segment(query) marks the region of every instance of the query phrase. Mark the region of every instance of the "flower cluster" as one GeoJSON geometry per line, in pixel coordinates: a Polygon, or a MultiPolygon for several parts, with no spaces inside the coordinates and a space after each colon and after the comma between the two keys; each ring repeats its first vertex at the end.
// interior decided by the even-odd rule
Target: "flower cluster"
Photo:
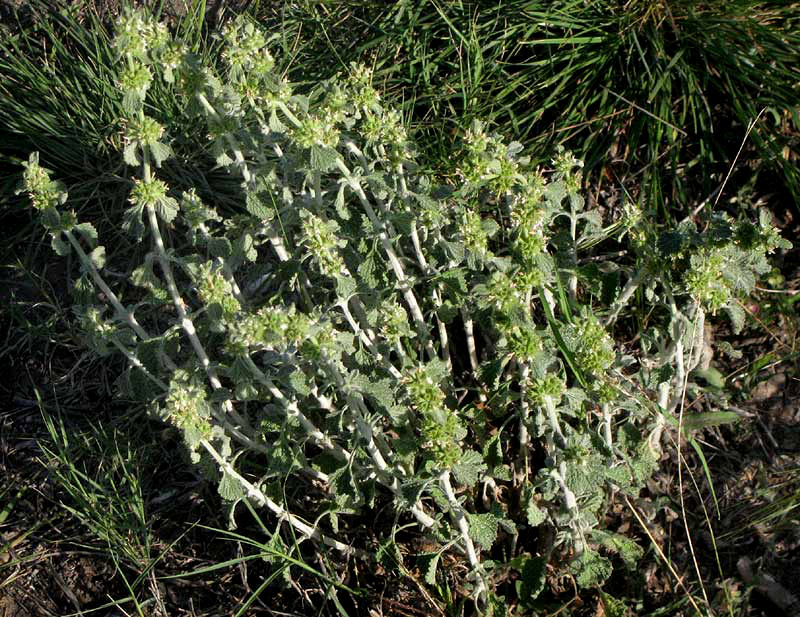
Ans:
{"type": "Polygon", "coordinates": [[[195,277],[195,283],[199,299],[208,307],[217,307],[221,313],[220,317],[227,322],[231,321],[241,308],[239,303],[233,294],[232,286],[223,273],[219,264],[209,261],[199,265],[195,277]]]}
{"type": "Polygon", "coordinates": [[[587,374],[595,376],[602,376],[613,363],[616,356],[613,340],[596,318],[590,315],[583,318],[568,330],[567,335],[573,347],[576,358],[581,367],[587,374]]]}
{"type": "Polygon", "coordinates": [[[344,266],[344,262],[338,250],[344,246],[344,242],[338,235],[338,224],[333,220],[325,221],[316,215],[304,210],[302,224],[304,237],[303,242],[307,249],[307,256],[315,261],[324,275],[334,277],[340,274],[344,266]]]}
{"type": "Polygon", "coordinates": [[[164,402],[164,411],[169,421],[175,426],[183,431],[185,440],[192,450],[196,449],[200,440],[211,438],[213,434],[211,422],[211,409],[206,396],[206,389],[200,385],[185,371],[177,371],[169,385],[169,391],[164,402]]]}
{"type": "Polygon", "coordinates": [[[33,206],[40,212],[64,204],[67,198],[67,194],[62,183],[51,179],[48,170],[40,166],[38,153],[34,152],[30,156],[28,161],[23,163],[24,169],[21,188],[17,192],[27,192],[33,206]]]}

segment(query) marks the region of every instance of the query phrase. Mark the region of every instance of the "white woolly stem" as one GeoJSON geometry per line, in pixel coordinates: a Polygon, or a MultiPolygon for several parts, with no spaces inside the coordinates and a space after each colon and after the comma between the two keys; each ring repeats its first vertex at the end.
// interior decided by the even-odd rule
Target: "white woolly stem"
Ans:
{"type": "Polygon", "coordinates": [[[530,373],[530,366],[526,361],[520,364],[520,407],[519,430],[519,446],[526,465],[528,460],[528,448],[530,444],[530,436],[527,427],[527,421],[529,414],[529,403],[527,399],[528,384],[527,384],[530,373]]]}
{"type": "Polygon", "coordinates": [[[555,403],[550,396],[543,396],[547,419],[553,433],[554,441],[559,448],[566,448],[566,440],[560,426],[558,419],[555,403]]]}
{"type": "Polygon", "coordinates": [[[369,558],[368,554],[323,534],[310,525],[295,517],[284,508],[272,500],[253,484],[240,475],[235,469],[213,446],[210,442],[204,439],[200,443],[217,463],[222,471],[230,477],[236,480],[245,491],[247,496],[260,505],[266,507],[278,516],[279,520],[286,521],[304,536],[316,540],[345,554],[365,558],[369,558]]]}
{"type": "MultiPolygon", "coordinates": [[[[479,363],[477,353],[474,331],[473,321],[466,311],[462,309],[461,311],[464,330],[466,339],[468,355],[474,378],[479,382],[479,363]]],[[[478,393],[479,401],[485,403],[488,399],[482,388],[478,393]]]]}
{"type": "Polygon", "coordinates": [[[244,360],[256,380],[267,388],[270,393],[284,408],[288,417],[296,418],[307,435],[320,446],[330,451],[339,459],[348,461],[352,460],[352,454],[340,446],[334,443],[305,416],[294,401],[289,400],[280,390],[257,366],[249,356],[244,356],[244,360]]]}
{"type": "Polygon", "coordinates": [[[644,278],[644,274],[643,270],[638,270],[628,281],[620,294],[609,309],[608,314],[602,322],[606,329],[615,322],[619,314],[639,287],[644,278]]]}
{"type": "MultiPolygon", "coordinates": [[[[229,133],[225,133],[225,138],[232,150],[234,155],[234,160],[238,168],[241,172],[245,183],[249,183],[253,179],[242,153],[241,147],[235,137],[229,133]]],[[[208,115],[217,121],[221,121],[221,116],[202,93],[197,93],[196,97],[208,115]]]]}
{"type": "Polygon", "coordinates": [[[613,448],[613,443],[611,427],[612,416],[610,404],[604,402],[601,406],[602,419],[603,423],[603,437],[610,452],[613,448]]]}
{"type": "Polygon", "coordinates": [[[555,469],[551,470],[551,474],[558,484],[562,492],[564,505],[570,516],[570,522],[573,532],[572,536],[575,549],[576,555],[581,555],[585,550],[586,546],[576,496],[567,485],[565,481],[566,473],[566,465],[564,461],[560,461],[558,470],[555,469]]]}
{"type": "MultiPolygon", "coordinates": [[[[146,205],[146,211],[153,238],[156,246],[159,263],[182,328],[189,339],[194,351],[205,371],[213,389],[218,390],[223,388],[219,378],[196,332],[193,322],[186,312],[185,305],[177,288],[161,234],[156,214],[152,205],[146,205]]],[[[249,424],[234,408],[230,400],[225,400],[223,404],[224,411],[241,426],[249,429],[249,424]]],[[[145,157],[145,178],[149,177],[149,168],[145,157]]]]}
{"type": "Polygon", "coordinates": [[[106,283],[97,270],[91,259],[85,252],[77,239],[71,231],[63,232],[75,250],[84,266],[85,266],[94,282],[113,306],[119,316],[123,318],[140,339],[145,340],[150,338],[149,334],[144,330],[135,318],[133,314],[124,307],[117,296],[106,283]]]}
{"type": "Polygon", "coordinates": [[[431,357],[435,355],[422,311],[412,289],[407,280],[402,266],[387,234],[385,228],[378,219],[363,189],[357,179],[353,177],[351,172],[340,156],[336,163],[351,188],[359,198],[368,217],[378,233],[378,237],[397,280],[401,292],[411,312],[419,336],[425,343],[426,349],[431,357]]]}
{"type": "Polygon", "coordinates": [[[353,331],[367,348],[373,353],[378,361],[382,362],[384,366],[392,376],[399,380],[403,378],[402,373],[391,363],[390,359],[380,353],[375,345],[374,339],[369,336],[369,332],[364,330],[354,318],[349,309],[346,302],[340,299],[340,301],[337,305],[343,312],[348,323],[353,331]]]}
{"type": "Polygon", "coordinates": [[[441,487],[444,492],[450,506],[451,511],[451,515],[457,526],[463,542],[470,565],[477,575],[476,589],[475,592],[479,602],[482,606],[486,603],[488,590],[483,569],[473,542],[469,533],[469,525],[465,511],[458,501],[450,481],[450,471],[443,471],[439,477],[439,482],[441,487]]]}
{"type": "MultiPolygon", "coordinates": [[[[431,274],[431,269],[423,252],[416,223],[412,222],[410,235],[417,260],[423,272],[427,274],[431,274]]],[[[448,372],[452,372],[452,360],[449,349],[448,336],[446,325],[438,316],[436,317],[441,349],[441,353],[445,362],[448,372]]],[[[408,200],[409,194],[402,163],[397,163],[396,170],[399,178],[400,186],[400,192],[402,200],[408,200]]],[[[442,306],[441,296],[435,286],[431,286],[431,294],[434,306],[438,309],[442,306]]],[[[385,152],[381,146],[381,151],[385,157],[385,152]]]]}

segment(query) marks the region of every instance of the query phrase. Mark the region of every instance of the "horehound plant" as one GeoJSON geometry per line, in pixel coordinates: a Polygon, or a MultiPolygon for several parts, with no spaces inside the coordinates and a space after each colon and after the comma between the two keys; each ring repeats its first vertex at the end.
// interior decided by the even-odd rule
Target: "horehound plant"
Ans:
{"type": "Polygon", "coordinates": [[[700,232],[691,220],[664,234],[633,205],[612,222],[584,205],[579,161],[559,152],[550,171],[532,170],[517,143],[506,144],[477,125],[463,137],[462,179],[457,187],[437,187],[417,164],[400,116],[383,106],[365,67],[352,66],[348,74],[301,96],[275,72],[264,33],[243,19],[222,32],[218,66],[208,66],[144,13],[129,11],[119,25],[115,45],[122,67],[118,83],[125,105],[123,158],[131,171],[130,204],[120,225],[151,248],[125,281],[104,274],[107,256],[94,228],[64,208],[68,195],[31,154],[22,182],[59,255],[76,254],[83,269],[75,284],[76,311],[90,344],[100,353],[122,353],[129,367],[119,382],[124,394],[152,400],[153,413],[180,429],[192,458],[218,484],[222,498],[265,506],[296,533],[351,555],[401,558],[392,528],[370,546],[340,524],[390,499],[399,523],[409,517],[438,548],[421,555],[426,582],[435,583],[441,554],[449,550],[468,565],[464,583],[481,611],[491,614],[504,606],[494,582],[516,570],[518,603],[524,606],[541,592],[548,562],[588,587],[610,575],[612,552],[631,565],[642,551],[633,541],[600,526],[614,493],[635,496],[658,463],[665,431],[677,416],[690,374],[708,353],[703,334],[706,313],[726,309],[739,327],[744,317],[737,300],[767,268],[766,253],[785,245],[764,215],[758,225],[712,216],[700,232]],[[164,80],[185,103],[186,114],[204,120],[217,164],[242,178],[242,212],[224,217],[194,190],[177,193],[158,178],[158,169],[172,154],[165,128],[147,114],[147,91],[155,79],[164,80]],[[614,341],[615,322],[633,301],[650,305],[650,327],[627,346],[614,341]],[[298,505],[283,494],[287,475],[315,496],[298,505]],[[625,240],[627,250],[606,255],[597,247],[625,240]]]}

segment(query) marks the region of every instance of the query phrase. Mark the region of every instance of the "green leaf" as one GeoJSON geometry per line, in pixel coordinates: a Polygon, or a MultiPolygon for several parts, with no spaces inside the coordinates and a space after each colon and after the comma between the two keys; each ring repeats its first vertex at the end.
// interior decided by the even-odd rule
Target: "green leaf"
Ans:
{"type": "Polygon", "coordinates": [[[94,247],[96,243],[98,238],[98,234],[96,228],[90,222],[86,222],[75,225],[74,230],[80,233],[86,241],[90,246],[94,247]]]}
{"type": "Polygon", "coordinates": [[[699,368],[693,371],[693,375],[701,378],[707,382],[711,387],[719,389],[724,389],[726,385],[725,377],[720,371],[712,366],[710,366],[706,369],[699,368]]]}
{"type": "Polygon", "coordinates": [[[310,164],[312,170],[325,173],[335,166],[339,156],[338,152],[335,149],[323,146],[313,145],[310,149],[310,164]]]}
{"type": "Polygon", "coordinates": [[[436,586],[436,573],[442,552],[434,552],[436,553],[431,553],[419,555],[418,558],[421,568],[424,573],[424,579],[426,583],[432,586],[436,586]]]}
{"type": "Polygon", "coordinates": [[[592,539],[596,541],[605,548],[614,552],[618,553],[625,563],[627,567],[631,569],[635,568],[638,561],[643,556],[644,552],[642,548],[633,540],[623,535],[599,530],[593,530],[591,534],[592,539]]]}
{"type": "Polygon", "coordinates": [[[59,230],[61,227],[61,216],[57,209],[53,207],[48,207],[41,211],[41,222],[44,227],[49,230],[59,230]]]}
{"type": "Polygon", "coordinates": [[[538,597],[545,587],[546,581],[546,570],[547,560],[543,557],[534,557],[525,559],[521,568],[519,568],[520,574],[520,578],[517,582],[517,593],[520,600],[524,605],[528,605],[538,597]]]}
{"type": "Polygon", "coordinates": [[[459,461],[453,466],[452,471],[455,479],[458,484],[464,485],[470,487],[476,484],[481,475],[487,470],[487,466],[482,457],[479,453],[472,450],[466,450],[459,461]]]}
{"type": "Polygon", "coordinates": [[[275,211],[274,198],[267,188],[263,190],[253,190],[247,191],[245,198],[245,205],[247,212],[256,218],[262,221],[269,221],[274,217],[275,211]],[[269,205],[267,205],[267,198],[269,198],[269,205]]]}
{"type": "Polygon", "coordinates": [[[378,258],[377,251],[371,250],[363,259],[358,266],[357,272],[367,286],[371,289],[375,289],[383,282],[383,278],[381,264],[378,258]]]}
{"type": "Polygon", "coordinates": [[[152,374],[158,374],[160,366],[159,354],[162,348],[162,340],[159,338],[150,338],[139,342],[136,349],[136,356],[148,371],[152,374]]]}
{"type": "Polygon", "coordinates": [[[483,513],[477,514],[467,513],[469,525],[469,533],[471,538],[485,549],[489,549],[496,540],[499,526],[497,517],[490,513],[483,513]]]}
{"type": "Polygon", "coordinates": [[[381,544],[376,552],[376,560],[389,571],[398,573],[402,572],[403,560],[402,554],[399,549],[396,543],[390,538],[385,542],[381,544]]]}
{"type": "Polygon", "coordinates": [[[351,217],[350,213],[346,206],[345,197],[346,182],[342,182],[339,187],[335,201],[334,206],[338,216],[343,220],[349,220],[351,217]]]}
{"type": "Polygon", "coordinates": [[[64,241],[61,235],[61,232],[53,232],[51,240],[51,245],[54,251],[58,256],[62,257],[67,256],[70,252],[71,248],[69,243],[64,241]]]}
{"type": "Polygon", "coordinates": [[[226,501],[236,501],[244,497],[244,492],[242,486],[234,477],[224,472],[222,478],[218,486],[219,495],[226,501]]]}
{"type": "Polygon", "coordinates": [[[601,597],[606,617],[628,617],[630,613],[625,603],[604,592],[601,592],[601,597]]]}
{"type": "Polygon", "coordinates": [[[539,526],[547,520],[547,513],[538,507],[531,496],[531,497],[528,501],[526,508],[527,521],[530,526],[533,527],[539,526]]]}
{"type": "Polygon", "coordinates": [[[141,162],[139,158],[138,151],[138,142],[134,141],[125,146],[123,153],[123,159],[126,164],[132,166],[138,166],[141,162]]]}
{"type": "Polygon", "coordinates": [[[142,222],[142,217],[144,209],[144,206],[140,205],[133,205],[126,209],[123,215],[123,221],[122,226],[123,230],[129,233],[136,239],[140,239],[143,235],[145,228],[142,222]]]}
{"type": "Polygon", "coordinates": [[[91,252],[89,256],[91,261],[95,268],[99,270],[103,268],[105,264],[106,259],[105,246],[98,246],[91,252]]]}
{"type": "Polygon", "coordinates": [[[347,299],[351,298],[356,293],[356,283],[353,278],[346,276],[336,276],[336,290],[337,294],[340,298],[347,299]]]}
{"type": "Polygon", "coordinates": [[[581,555],[569,564],[569,570],[574,576],[579,587],[584,588],[602,584],[611,574],[613,570],[612,564],[609,560],[593,550],[586,549],[581,555]]]}
{"type": "Polygon", "coordinates": [[[682,423],[683,431],[687,434],[700,429],[711,426],[717,426],[723,424],[728,424],[740,421],[742,417],[738,414],[734,412],[719,411],[715,412],[708,412],[693,414],[684,414],[682,423]]]}
{"type": "Polygon", "coordinates": [[[169,197],[165,197],[158,200],[155,206],[155,211],[159,218],[168,224],[172,222],[178,214],[179,208],[177,201],[173,198],[169,197]]]}
{"type": "Polygon", "coordinates": [[[244,233],[235,241],[235,254],[252,263],[256,261],[258,257],[258,254],[253,237],[250,233],[244,233]]]}
{"type": "Polygon", "coordinates": [[[739,304],[734,301],[726,305],[724,309],[729,316],[734,334],[738,335],[742,330],[746,321],[746,312],[739,304]]]}
{"type": "Polygon", "coordinates": [[[392,213],[391,220],[396,230],[401,236],[410,237],[415,219],[413,213],[405,211],[398,211],[400,212],[392,213]]]}
{"type": "Polygon", "coordinates": [[[155,141],[148,144],[148,148],[156,167],[160,168],[164,160],[166,160],[172,156],[172,150],[170,146],[164,143],[157,141],[155,141]]]}
{"type": "Polygon", "coordinates": [[[213,237],[209,240],[208,245],[209,252],[212,257],[222,258],[222,259],[226,260],[230,258],[232,254],[232,248],[230,240],[226,238],[213,237]]]}
{"type": "Polygon", "coordinates": [[[141,369],[132,367],[127,376],[128,385],[131,397],[135,400],[140,402],[151,401],[161,393],[154,392],[154,384],[141,369]]]}

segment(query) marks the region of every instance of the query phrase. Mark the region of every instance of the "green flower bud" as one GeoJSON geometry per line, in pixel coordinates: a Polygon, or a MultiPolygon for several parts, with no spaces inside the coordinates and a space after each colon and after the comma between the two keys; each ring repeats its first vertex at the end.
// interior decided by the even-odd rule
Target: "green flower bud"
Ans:
{"type": "Polygon", "coordinates": [[[507,335],[509,348],[516,358],[524,361],[528,361],[534,358],[542,349],[542,341],[538,333],[533,326],[521,328],[515,328],[507,335]]]}
{"type": "Polygon", "coordinates": [[[322,274],[332,277],[338,276],[344,267],[344,262],[338,251],[346,242],[338,237],[339,226],[334,220],[325,221],[319,217],[307,211],[302,212],[303,243],[307,250],[306,256],[312,258],[317,264],[322,274]]]}
{"type": "Polygon", "coordinates": [[[710,311],[714,312],[728,303],[732,295],[732,291],[728,282],[721,274],[724,268],[726,260],[722,249],[707,249],[692,255],[690,259],[690,267],[685,276],[684,280],[688,293],[694,298],[706,306],[710,311]]]}
{"type": "Polygon", "coordinates": [[[566,333],[579,364],[587,373],[598,376],[603,374],[613,363],[616,357],[613,340],[608,334],[603,327],[595,318],[590,316],[568,329],[566,333]]]}
{"type": "Polygon", "coordinates": [[[547,374],[544,378],[531,380],[528,390],[528,396],[531,402],[540,407],[545,406],[545,398],[552,400],[555,404],[559,403],[566,389],[566,385],[559,375],[551,374],[547,374]]]}
{"type": "Polygon", "coordinates": [[[38,151],[30,154],[28,161],[23,163],[24,170],[22,184],[17,193],[26,192],[29,196],[34,207],[41,212],[65,203],[67,194],[62,183],[51,179],[48,170],[39,165],[39,156],[38,151]]]}
{"type": "Polygon", "coordinates": [[[380,97],[378,93],[372,86],[372,70],[363,64],[351,63],[350,72],[348,83],[352,101],[357,108],[362,109],[369,109],[377,106],[380,102],[380,97]]]}
{"type": "Polygon", "coordinates": [[[384,304],[379,312],[379,328],[381,333],[391,345],[395,345],[399,344],[405,339],[412,335],[408,322],[408,316],[404,308],[399,304],[395,302],[388,302],[384,304]]]}
{"type": "Polygon", "coordinates": [[[127,8],[120,17],[116,25],[113,46],[120,58],[130,58],[144,61],[147,56],[148,37],[144,35],[147,28],[146,20],[143,12],[127,8]]]}
{"type": "Polygon", "coordinates": [[[524,304],[525,298],[523,292],[514,280],[505,273],[499,272],[494,272],[485,286],[485,297],[488,303],[499,313],[506,316],[518,311],[524,304]]]}
{"type": "Polygon", "coordinates": [[[293,134],[296,142],[302,147],[309,148],[316,145],[332,148],[336,148],[339,142],[340,134],[334,117],[329,113],[321,116],[309,116],[302,121],[300,127],[296,128],[293,134]]]}
{"type": "Polygon", "coordinates": [[[460,226],[460,230],[463,240],[465,249],[477,256],[482,257],[486,257],[488,253],[488,235],[486,229],[484,228],[483,221],[479,214],[469,209],[465,209],[463,213],[463,218],[460,226]]]}
{"type": "Polygon", "coordinates": [[[120,75],[118,85],[125,95],[143,102],[147,92],[152,82],[152,74],[146,65],[140,62],[133,62],[126,67],[120,75]]]}
{"type": "Polygon", "coordinates": [[[424,366],[420,366],[406,378],[405,383],[408,394],[412,403],[422,416],[430,416],[442,423],[448,412],[445,406],[445,396],[439,385],[435,383],[424,366]]]}
{"type": "Polygon", "coordinates": [[[226,321],[231,320],[241,308],[239,303],[234,296],[231,284],[225,277],[218,265],[210,261],[200,265],[195,282],[200,300],[208,306],[213,305],[219,306],[222,312],[222,318],[226,321]]]}
{"type": "Polygon", "coordinates": [[[132,204],[148,207],[156,207],[159,203],[165,199],[168,188],[165,182],[155,179],[151,179],[147,181],[139,179],[135,179],[133,188],[129,199],[132,204]]]}
{"type": "Polygon", "coordinates": [[[143,142],[157,141],[164,135],[164,127],[154,119],[148,116],[142,116],[132,119],[129,123],[126,133],[126,138],[130,140],[135,140],[143,142]]]}
{"type": "Polygon", "coordinates": [[[205,205],[197,194],[196,189],[191,189],[183,193],[180,203],[180,207],[183,214],[183,219],[189,228],[193,229],[205,224],[209,221],[220,221],[221,218],[214,209],[205,205]]]}
{"type": "Polygon", "coordinates": [[[109,353],[109,343],[116,332],[116,327],[111,323],[103,319],[102,312],[96,307],[91,306],[86,308],[80,316],[80,322],[87,341],[92,349],[101,355],[105,355],[109,353]]]}
{"type": "Polygon", "coordinates": [[[184,431],[187,442],[192,446],[201,439],[210,439],[212,435],[212,427],[210,422],[211,412],[206,397],[206,390],[189,377],[185,371],[176,371],[174,377],[170,383],[170,389],[165,401],[164,409],[169,421],[174,425],[184,431]]]}

